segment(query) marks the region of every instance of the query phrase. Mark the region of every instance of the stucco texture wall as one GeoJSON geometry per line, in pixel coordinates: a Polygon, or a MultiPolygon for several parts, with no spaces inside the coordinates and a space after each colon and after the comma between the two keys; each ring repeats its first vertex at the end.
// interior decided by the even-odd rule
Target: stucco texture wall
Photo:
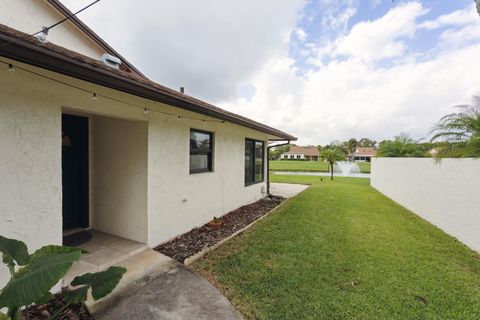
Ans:
{"type": "Polygon", "coordinates": [[[149,157],[148,161],[149,183],[148,195],[149,201],[149,246],[157,245],[191,229],[207,222],[215,216],[220,216],[243,205],[256,201],[263,197],[262,186],[265,191],[266,182],[246,187],[244,181],[244,168],[245,138],[250,138],[266,141],[267,135],[231,124],[213,123],[202,124],[201,122],[185,119],[181,121],[152,113],[149,116],[149,157]],[[191,128],[205,130],[214,132],[215,145],[214,152],[213,172],[189,174],[189,141],[191,128]]]}
{"type": "Polygon", "coordinates": [[[388,158],[372,158],[372,164],[371,185],[378,190],[395,201],[466,244],[473,249],[480,252],[480,160],[472,159],[444,159],[437,163],[434,159],[388,158]]]}
{"type": "Polygon", "coordinates": [[[93,145],[92,155],[93,161],[93,197],[92,228],[101,231],[140,242],[147,243],[147,127],[147,121],[130,121],[105,117],[91,116],[92,133],[91,138],[93,145]]]}
{"type": "MultiPolygon", "coordinates": [[[[12,73],[0,69],[0,201],[0,234],[25,241],[32,251],[45,244],[62,244],[61,121],[62,113],[84,115],[90,117],[93,128],[91,135],[93,144],[91,198],[90,214],[93,227],[148,243],[152,247],[241,206],[256,201],[264,196],[266,182],[244,187],[244,167],[245,137],[266,141],[269,135],[229,123],[205,122],[184,118],[211,119],[207,117],[161,104],[12,61],[16,65],[89,90],[140,106],[147,106],[153,111],[145,115],[143,109],[102,98],[93,101],[91,94],[27,73],[19,69],[12,73]],[[214,172],[189,174],[189,151],[190,127],[215,132],[214,172]],[[133,201],[126,204],[121,195],[132,191],[133,201]],[[154,110],[180,115],[182,119],[158,113],[154,110]],[[123,176],[114,174],[126,168],[123,176]],[[133,168],[133,162],[141,164],[133,168]],[[101,211],[109,213],[102,217],[101,211]],[[121,214],[124,219],[117,220],[121,214]]],[[[6,279],[6,273],[0,269],[0,286],[6,279]]]]}
{"type": "MultiPolygon", "coordinates": [[[[7,72],[0,72],[0,230],[0,235],[21,240],[27,243],[31,252],[46,244],[62,244],[62,208],[61,153],[60,135],[61,129],[61,112],[60,105],[48,103],[50,91],[43,91],[33,87],[25,89],[36,82],[31,77],[22,77],[23,81],[10,76],[7,72]]],[[[0,262],[0,288],[6,281],[6,270],[0,262]]]]}

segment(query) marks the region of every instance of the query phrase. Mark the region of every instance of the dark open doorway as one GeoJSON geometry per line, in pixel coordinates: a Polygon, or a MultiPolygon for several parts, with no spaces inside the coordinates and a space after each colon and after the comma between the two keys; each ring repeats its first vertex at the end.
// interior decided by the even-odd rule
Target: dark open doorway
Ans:
{"type": "Polygon", "coordinates": [[[62,174],[63,196],[62,206],[63,220],[63,230],[79,228],[87,228],[89,225],[89,150],[88,118],[84,117],[69,115],[62,115],[62,174]]]}

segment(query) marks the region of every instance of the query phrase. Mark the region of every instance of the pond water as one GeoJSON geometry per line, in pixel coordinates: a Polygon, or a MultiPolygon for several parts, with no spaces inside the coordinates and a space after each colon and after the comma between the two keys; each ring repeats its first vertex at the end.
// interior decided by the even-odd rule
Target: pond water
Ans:
{"type": "MultiPolygon", "coordinates": [[[[322,176],[329,177],[331,173],[323,172],[301,172],[279,171],[273,171],[270,173],[274,174],[289,175],[293,175],[314,176],[322,176]]],[[[334,176],[337,177],[346,177],[359,178],[363,178],[370,179],[371,175],[368,173],[348,173],[344,174],[340,172],[334,172],[334,176]]]]}

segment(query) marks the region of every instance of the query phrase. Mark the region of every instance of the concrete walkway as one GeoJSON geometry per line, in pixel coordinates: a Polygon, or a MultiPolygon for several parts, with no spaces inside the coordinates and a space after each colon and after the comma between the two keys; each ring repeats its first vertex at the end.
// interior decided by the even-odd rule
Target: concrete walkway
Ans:
{"type": "Polygon", "coordinates": [[[270,183],[270,192],[272,195],[285,197],[286,198],[291,198],[295,196],[309,187],[308,185],[297,184],[277,183],[270,183]]]}
{"type": "Polygon", "coordinates": [[[234,309],[228,300],[214,287],[206,280],[192,272],[183,265],[169,259],[165,266],[166,271],[154,279],[145,279],[126,291],[113,302],[108,308],[96,315],[96,319],[103,320],[133,319],[140,320],[177,320],[184,319],[207,320],[241,320],[242,318],[234,309]]]}

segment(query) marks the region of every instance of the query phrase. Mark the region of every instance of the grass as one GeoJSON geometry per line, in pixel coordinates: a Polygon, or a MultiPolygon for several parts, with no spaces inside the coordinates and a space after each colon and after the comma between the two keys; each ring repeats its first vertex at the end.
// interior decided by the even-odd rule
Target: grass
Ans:
{"type": "MultiPolygon", "coordinates": [[[[279,160],[274,161],[270,161],[270,171],[294,171],[317,172],[328,172],[328,165],[326,162],[320,161],[317,162],[313,161],[279,160]]],[[[370,173],[371,165],[370,163],[362,162],[357,162],[362,173],[370,173]]]]}
{"type": "Polygon", "coordinates": [[[387,198],[369,186],[369,181],[365,179],[338,178],[332,182],[326,179],[322,182],[316,177],[274,175],[271,179],[276,182],[303,183],[311,184],[310,188],[285,204],[245,233],[233,239],[194,264],[194,269],[214,282],[248,319],[480,319],[480,256],[455,239],[387,198]]]}

